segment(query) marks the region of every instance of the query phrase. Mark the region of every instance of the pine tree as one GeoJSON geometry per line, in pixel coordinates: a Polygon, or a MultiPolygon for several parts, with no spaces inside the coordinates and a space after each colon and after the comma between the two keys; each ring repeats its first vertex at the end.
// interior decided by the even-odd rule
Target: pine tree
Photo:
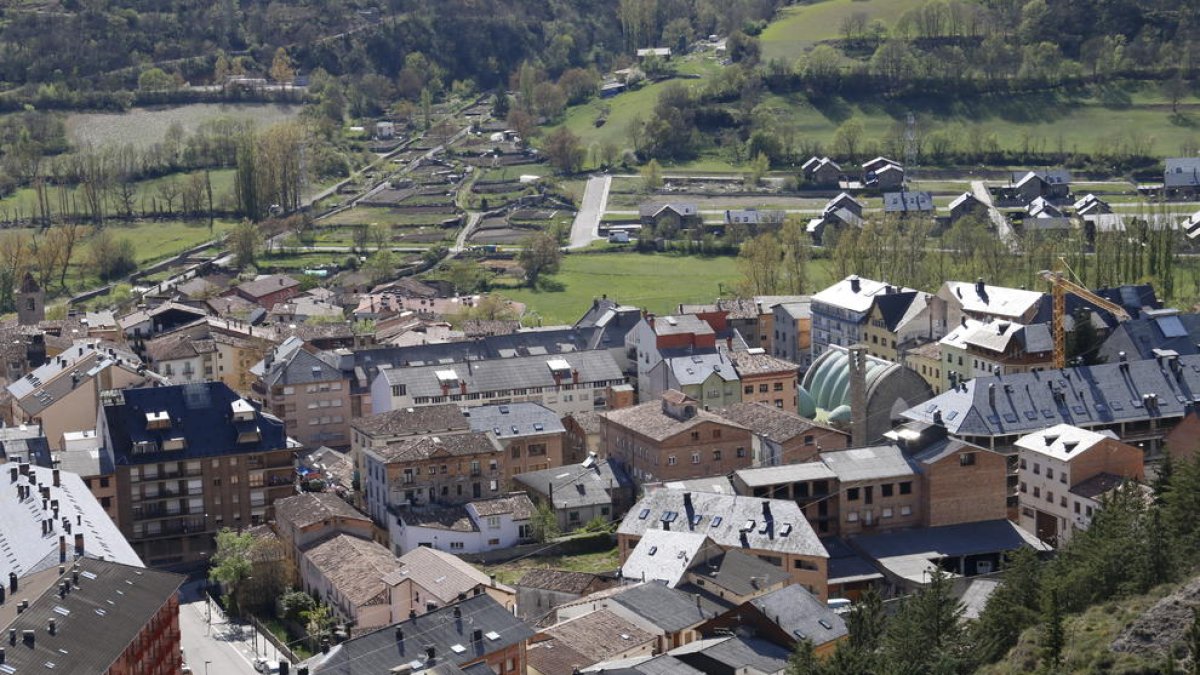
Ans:
{"type": "Polygon", "coordinates": [[[936,568],[930,576],[928,585],[905,600],[897,614],[890,619],[884,636],[880,670],[897,675],[923,675],[948,668],[957,670],[964,665],[966,641],[961,619],[964,609],[954,596],[948,574],[936,568]]]}
{"type": "Polygon", "coordinates": [[[1188,632],[1187,637],[1191,660],[1191,665],[1190,669],[1191,675],[1200,675],[1200,612],[1197,608],[1193,607],[1193,620],[1188,632]]]}
{"type": "Polygon", "coordinates": [[[1032,549],[1022,548],[1010,555],[1002,583],[991,596],[979,619],[971,628],[979,659],[985,663],[994,662],[1003,656],[1017,641],[1023,630],[1037,623],[1041,605],[1043,564],[1032,549]]]}
{"type": "Polygon", "coordinates": [[[806,638],[798,640],[792,653],[789,657],[785,675],[824,675],[824,668],[815,653],[814,646],[811,640],[806,638]]]}
{"type": "Polygon", "coordinates": [[[1060,592],[1058,588],[1050,587],[1045,594],[1042,615],[1042,620],[1040,654],[1042,664],[1048,673],[1057,673],[1062,663],[1062,656],[1066,641],[1065,635],[1063,611],[1060,600],[1060,592]]]}
{"type": "Polygon", "coordinates": [[[1174,471],[1174,466],[1170,451],[1166,449],[1162,460],[1158,465],[1155,477],[1151,484],[1155,494],[1155,502],[1160,505],[1165,503],[1166,499],[1166,495],[1169,489],[1174,471]]]}

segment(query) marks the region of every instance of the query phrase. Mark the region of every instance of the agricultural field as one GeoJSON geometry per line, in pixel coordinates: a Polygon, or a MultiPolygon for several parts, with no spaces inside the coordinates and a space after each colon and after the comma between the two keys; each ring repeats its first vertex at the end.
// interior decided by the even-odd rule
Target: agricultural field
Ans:
{"type": "Polygon", "coordinates": [[[762,58],[764,62],[774,59],[782,59],[790,63],[821,41],[839,39],[842,21],[846,18],[859,13],[867,15],[868,22],[881,20],[890,27],[906,10],[922,5],[922,0],[819,0],[815,2],[787,7],[781,11],[779,17],[766,28],[759,37],[762,48],[762,58]]]}
{"type": "MultiPolygon", "coordinates": [[[[604,294],[621,302],[638,306],[657,313],[674,312],[680,303],[710,302],[717,297],[731,294],[741,276],[732,257],[723,256],[705,257],[668,254],[629,253],[573,254],[565,256],[559,273],[545,278],[538,289],[516,288],[498,290],[504,296],[526,304],[529,311],[536,313],[545,325],[571,323],[577,320],[590,305],[594,298],[604,294]]],[[[831,282],[827,260],[813,262],[811,273],[813,286],[820,289],[831,282]]]]}
{"type": "MultiPolygon", "coordinates": [[[[133,202],[134,211],[138,213],[153,212],[156,201],[162,204],[163,198],[159,189],[166,183],[173,183],[178,187],[188,180],[194,173],[179,173],[164,177],[141,181],[136,184],[133,202]]],[[[36,194],[33,188],[20,188],[0,201],[0,221],[15,219],[28,220],[35,210],[36,194]]],[[[216,169],[211,171],[209,176],[212,183],[214,207],[218,210],[232,209],[234,199],[233,184],[235,173],[234,169],[216,169]]],[[[63,188],[55,187],[50,190],[51,209],[57,214],[63,196],[62,191],[66,191],[65,198],[77,205],[76,210],[83,211],[84,198],[81,190],[74,185],[63,188]]],[[[174,198],[173,208],[178,209],[180,205],[177,194],[174,198]]],[[[111,198],[106,209],[111,213],[114,207],[111,198]]],[[[165,210],[165,204],[159,209],[165,210]]],[[[193,172],[200,175],[204,172],[193,172]]]]}
{"type": "Polygon", "coordinates": [[[67,136],[74,145],[91,145],[97,147],[130,144],[137,146],[146,146],[162,140],[170,126],[177,122],[183,126],[185,134],[193,133],[204,121],[221,118],[251,119],[261,128],[294,118],[302,110],[300,105],[264,104],[215,104],[203,103],[167,108],[138,108],[122,113],[73,113],[66,118],[67,136]]]}

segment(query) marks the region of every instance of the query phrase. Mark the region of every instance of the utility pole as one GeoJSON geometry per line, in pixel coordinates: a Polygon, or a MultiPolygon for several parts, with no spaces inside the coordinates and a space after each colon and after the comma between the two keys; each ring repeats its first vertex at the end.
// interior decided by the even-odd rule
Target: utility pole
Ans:
{"type": "Polygon", "coordinates": [[[916,183],[915,176],[918,158],[918,152],[916,138],[916,124],[914,115],[911,111],[906,114],[906,125],[904,135],[904,150],[905,154],[904,161],[905,182],[910,189],[915,187],[916,183]]]}

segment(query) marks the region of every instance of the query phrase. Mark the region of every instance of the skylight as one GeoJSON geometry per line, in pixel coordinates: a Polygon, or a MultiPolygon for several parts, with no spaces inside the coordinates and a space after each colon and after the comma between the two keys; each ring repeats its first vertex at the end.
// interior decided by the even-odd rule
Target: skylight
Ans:
{"type": "Polygon", "coordinates": [[[459,654],[463,653],[467,650],[463,645],[459,644],[455,644],[450,647],[452,651],[459,654]]]}
{"type": "Polygon", "coordinates": [[[662,514],[661,521],[668,524],[673,522],[677,519],[678,513],[673,511],[667,511],[662,514]]]}
{"type": "Polygon", "coordinates": [[[494,631],[489,631],[484,635],[490,640],[495,641],[500,639],[500,635],[494,631]]]}
{"type": "Polygon", "coordinates": [[[714,516],[711,522],[711,527],[716,527],[720,525],[723,519],[723,516],[714,516]]]}
{"type": "Polygon", "coordinates": [[[648,509],[644,509],[640,511],[638,518],[642,520],[646,519],[651,511],[648,509]]]}

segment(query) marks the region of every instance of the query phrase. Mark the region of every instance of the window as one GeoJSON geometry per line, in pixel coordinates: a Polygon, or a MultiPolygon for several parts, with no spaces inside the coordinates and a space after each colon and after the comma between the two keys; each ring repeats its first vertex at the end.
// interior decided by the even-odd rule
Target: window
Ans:
{"type": "Polygon", "coordinates": [[[1052,503],[1054,502],[1054,493],[1051,491],[1047,490],[1046,495],[1046,501],[1052,503]]]}
{"type": "Polygon", "coordinates": [[[758,389],[759,393],[767,393],[769,389],[769,388],[768,384],[764,383],[760,384],[759,383],[758,389]]]}
{"type": "Polygon", "coordinates": [[[667,465],[672,466],[676,464],[677,460],[676,456],[672,455],[670,455],[667,459],[667,465]]]}
{"type": "Polygon", "coordinates": [[[738,447],[736,451],[736,456],[739,458],[744,458],[746,455],[746,451],[744,447],[738,447]]]}
{"type": "Polygon", "coordinates": [[[1021,493],[1026,493],[1027,491],[1027,486],[1025,482],[1021,482],[1019,486],[1019,489],[1021,493]]]}
{"type": "Polygon", "coordinates": [[[1023,470],[1027,468],[1027,464],[1026,459],[1022,458],[1021,460],[1020,458],[1020,470],[1021,468],[1023,470]]]}
{"type": "Polygon", "coordinates": [[[699,440],[699,433],[698,431],[694,431],[690,433],[691,439],[691,440],[695,441],[699,440]]]}
{"type": "Polygon", "coordinates": [[[500,529],[500,520],[499,516],[490,516],[486,518],[489,529],[500,529]]]}
{"type": "Polygon", "coordinates": [[[899,493],[902,495],[907,495],[911,494],[912,490],[912,481],[906,481],[899,483],[899,493]]]}
{"type": "Polygon", "coordinates": [[[746,385],[744,388],[744,394],[752,394],[754,389],[752,385],[746,385]]]}
{"type": "Polygon", "coordinates": [[[109,488],[109,477],[101,477],[99,480],[99,484],[101,488],[109,488]]]}
{"type": "Polygon", "coordinates": [[[511,449],[512,458],[520,458],[521,454],[521,449],[519,445],[514,445],[511,449]]]}
{"type": "Polygon", "coordinates": [[[1034,486],[1033,490],[1033,494],[1034,498],[1040,498],[1041,494],[1040,493],[1040,487],[1036,486],[1034,486]]]}
{"type": "Polygon", "coordinates": [[[1061,498],[1060,496],[1060,507],[1065,508],[1068,506],[1068,502],[1066,497],[1062,496],[1061,498]]]}
{"type": "Polygon", "coordinates": [[[717,439],[721,438],[721,430],[719,429],[714,429],[712,433],[712,438],[717,439]]]}
{"type": "Polygon", "coordinates": [[[882,518],[889,518],[893,517],[893,508],[883,508],[882,511],[882,518]]]}
{"type": "Polygon", "coordinates": [[[1040,475],[1041,473],[1041,468],[1039,463],[1035,462],[1034,465],[1033,471],[1035,475],[1040,475]]]}
{"type": "Polygon", "coordinates": [[[809,446],[813,445],[815,441],[814,435],[804,435],[804,445],[809,446]]]}
{"type": "Polygon", "coordinates": [[[882,497],[893,497],[894,488],[893,484],[888,483],[881,485],[881,493],[882,497]]]}
{"type": "Polygon", "coordinates": [[[1075,501],[1074,504],[1074,511],[1077,515],[1081,513],[1081,504],[1079,501],[1075,501]]]}
{"type": "Polygon", "coordinates": [[[859,498],[860,488],[847,488],[847,501],[857,501],[859,498]]]}
{"type": "Polygon", "coordinates": [[[853,511],[847,514],[847,521],[852,523],[858,521],[858,513],[853,511]]]}
{"type": "Polygon", "coordinates": [[[900,516],[907,516],[911,515],[912,511],[910,506],[905,505],[900,507],[900,516]]]}
{"type": "Polygon", "coordinates": [[[692,452],[691,464],[700,464],[700,452],[692,452]]]}
{"type": "Polygon", "coordinates": [[[722,450],[713,450],[713,460],[719,463],[722,459],[722,450]]]}
{"type": "Polygon", "coordinates": [[[578,523],[580,520],[580,515],[578,511],[568,511],[568,522],[573,523],[578,523]]]}
{"type": "Polygon", "coordinates": [[[959,454],[960,466],[973,466],[976,460],[975,453],[964,453],[960,455],[959,454]]]}
{"type": "Polygon", "coordinates": [[[488,546],[499,546],[500,544],[500,539],[496,538],[493,538],[488,540],[488,546]]]}
{"type": "Polygon", "coordinates": [[[464,543],[460,541],[454,541],[456,542],[451,542],[449,546],[451,550],[460,550],[464,549],[464,543]]]}
{"type": "Polygon", "coordinates": [[[1065,484],[1067,483],[1067,477],[1065,472],[1061,471],[1060,470],[1059,479],[1060,483],[1065,484]]]}
{"type": "Polygon", "coordinates": [[[1051,481],[1054,477],[1054,472],[1052,468],[1048,467],[1047,468],[1046,475],[1047,479],[1051,479],[1051,481]]]}
{"type": "Polygon", "coordinates": [[[775,382],[773,386],[773,390],[777,392],[782,391],[783,391],[783,383],[781,382],[775,382]]]}

